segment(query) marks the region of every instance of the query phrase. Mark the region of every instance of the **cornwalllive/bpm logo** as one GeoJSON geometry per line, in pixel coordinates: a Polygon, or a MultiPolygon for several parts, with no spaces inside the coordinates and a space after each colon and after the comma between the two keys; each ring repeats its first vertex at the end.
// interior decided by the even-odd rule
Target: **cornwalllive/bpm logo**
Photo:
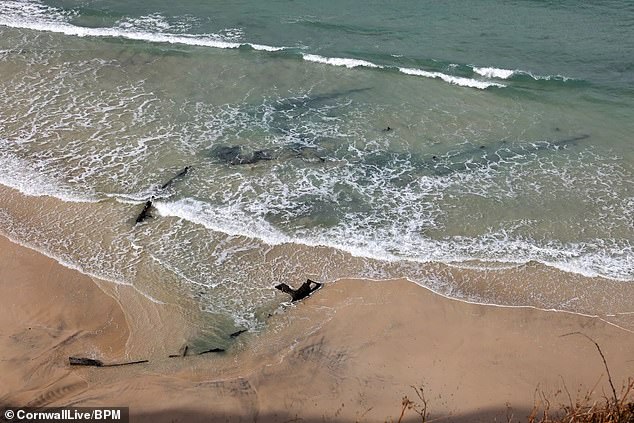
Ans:
{"type": "Polygon", "coordinates": [[[38,422],[95,422],[118,423],[129,423],[129,408],[125,407],[54,407],[32,408],[9,407],[2,409],[2,422],[19,422],[23,423],[38,422]]]}

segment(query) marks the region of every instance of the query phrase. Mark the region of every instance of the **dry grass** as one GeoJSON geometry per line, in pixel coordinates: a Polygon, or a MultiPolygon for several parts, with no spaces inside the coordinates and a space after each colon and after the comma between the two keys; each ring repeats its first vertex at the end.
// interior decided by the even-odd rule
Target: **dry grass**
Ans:
{"type": "Polygon", "coordinates": [[[527,420],[528,423],[634,423],[634,379],[630,378],[622,387],[620,395],[616,394],[612,397],[605,396],[600,400],[591,400],[594,396],[594,390],[590,391],[581,398],[574,402],[566,389],[569,402],[566,404],[562,404],[555,408],[551,407],[551,402],[542,392],[538,393],[533,409],[527,420]]]}
{"type": "Polygon", "coordinates": [[[422,386],[418,388],[419,387],[412,386],[416,394],[421,402],[420,404],[410,400],[407,396],[403,397],[402,402],[402,407],[400,415],[397,423],[401,423],[406,411],[411,411],[419,415],[422,423],[427,422],[428,413],[427,412],[427,401],[424,394],[424,389],[422,386]]]}
{"type": "MultiPolygon", "coordinates": [[[[562,335],[563,337],[576,335],[584,337],[595,345],[604,365],[612,395],[597,396],[595,391],[600,382],[600,378],[593,388],[579,398],[573,399],[563,380],[564,390],[558,392],[551,396],[538,389],[535,396],[534,406],[525,421],[529,423],[634,423],[634,379],[630,378],[624,383],[618,394],[614,385],[606,358],[598,343],[588,336],[580,332],[575,332],[562,335]],[[567,402],[555,405],[556,398],[565,392],[567,402]]],[[[391,420],[390,423],[402,423],[406,414],[416,413],[421,423],[431,422],[428,409],[428,402],[425,397],[423,387],[419,388],[412,386],[420,402],[411,401],[406,395],[402,401],[400,415],[397,421],[391,420]]],[[[506,419],[508,423],[516,421],[508,404],[506,419]]]]}
{"type": "Polygon", "coordinates": [[[634,423],[634,379],[629,379],[624,383],[619,396],[615,388],[606,358],[598,343],[587,335],[580,332],[574,332],[561,336],[564,337],[578,335],[586,338],[595,345],[605,367],[612,395],[608,396],[604,395],[601,401],[593,401],[596,385],[580,399],[573,401],[564,381],[564,387],[568,400],[568,404],[562,404],[551,414],[551,407],[550,402],[542,392],[536,396],[538,398],[528,419],[528,423],[634,423]]]}
{"type": "MultiPolygon", "coordinates": [[[[616,399],[606,396],[599,400],[594,400],[594,388],[577,400],[573,400],[567,388],[551,397],[539,390],[536,391],[536,397],[532,411],[524,420],[518,420],[516,416],[513,416],[511,408],[507,405],[507,414],[506,419],[508,423],[523,421],[530,423],[634,423],[634,379],[630,378],[623,386],[616,399]],[[553,406],[556,397],[564,392],[566,393],[568,402],[553,406]]],[[[414,401],[405,396],[402,400],[400,414],[398,420],[390,420],[390,423],[402,423],[406,416],[411,421],[412,413],[416,414],[415,420],[424,423],[428,423],[437,419],[430,419],[428,407],[428,402],[425,397],[423,389],[412,386],[419,400],[414,401]]],[[[446,421],[440,417],[439,421],[446,421]]]]}

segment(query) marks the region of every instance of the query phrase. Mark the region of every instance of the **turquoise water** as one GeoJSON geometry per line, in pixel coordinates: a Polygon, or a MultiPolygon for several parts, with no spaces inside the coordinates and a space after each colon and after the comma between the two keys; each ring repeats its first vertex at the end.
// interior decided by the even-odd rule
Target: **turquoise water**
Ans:
{"type": "MultiPolygon", "coordinates": [[[[634,281],[634,7],[631,2],[525,1],[366,2],[50,1],[4,1],[0,3],[0,184],[42,202],[36,212],[24,213],[14,191],[6,191],[0,230],[90,274],[133,285],[155,299],[186,298],[232,325],[255,325],[284,298],[271,287],[280,282],[299,283],[307,276],[323,280],[346,276],[381,277],[406,276],[449,295],[488,302],[500,302],[496,293],[457,286],[452,278],[431,276],[434,264],[462,264],[490,270],[537,263],[555,272],[553,278],[591,278],[628,284],[634,281]],[[135,226],[135,218],[148,198],[154,198],[154,217],[135,226]],[[187,166],[192,170],[165,189],[160,186],[187,166]]],[[[561,299],[558,285],[538,294],[524,281],[507,303],[593,312],[590,297],[583,307],[561,299]]],[[[618,291],[605,296],[618,300],[618,291]]]]}

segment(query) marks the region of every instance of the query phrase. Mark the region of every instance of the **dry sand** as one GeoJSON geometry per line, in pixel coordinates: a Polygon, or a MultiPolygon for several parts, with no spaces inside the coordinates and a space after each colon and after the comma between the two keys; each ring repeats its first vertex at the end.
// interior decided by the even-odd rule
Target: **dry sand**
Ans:
{"type": "MultiPolygon", "coordinates": [[[[546,392],[556,403],[569,401],[566,393],[554,394],[566,387],[573,399],[595,386],[599,396],[610,392],[603,364],[594,344],[580,335],[561,336],[579,331],[599,342],[618,388],[623,380],[634,374],[634,334],[597,318],[525,308],[507,308],[469,304],[444,298],[405,280],[379,282],[348,280],[330,284],[300,304],[287,308],[270,319],[266,333],[241,335],[228,353],[167,359],[167,352],[176,350],[191,335],[175,307],[152,303],[134,291],[91,279],[44,256],[0,237],[0,376],[0,404],[19,405],[129,406],[133,421],[353,422],[398,421],[403,395],[421,404],[413,387],[423,387],[431,416],[446,421],[506,421],[509,403],[514,421],[523,421],[533,404],[536,390],[546,392]],[[150,363],[118,368],[72,368],[66,363],[69,355],[89,356],[112,362],[142,358],[151,358],[150,363]]],[[[412,411],[407,411],[404,421],[420,421],[412,411]]]]}

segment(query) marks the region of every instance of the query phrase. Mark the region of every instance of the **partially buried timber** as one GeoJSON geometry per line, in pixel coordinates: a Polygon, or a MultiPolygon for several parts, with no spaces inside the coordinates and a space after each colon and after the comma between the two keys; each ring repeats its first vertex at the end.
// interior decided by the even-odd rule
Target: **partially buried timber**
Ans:
{"type": "Polygon", "coordinates": [[[291,296],[291,301],[293,302],[301,300],[309,296],[316,291],[321,288],[323,284],[307,279],[298,289],[294,289],[284,283],[279,284],[275,286],[275,288],[291,296]]]}

